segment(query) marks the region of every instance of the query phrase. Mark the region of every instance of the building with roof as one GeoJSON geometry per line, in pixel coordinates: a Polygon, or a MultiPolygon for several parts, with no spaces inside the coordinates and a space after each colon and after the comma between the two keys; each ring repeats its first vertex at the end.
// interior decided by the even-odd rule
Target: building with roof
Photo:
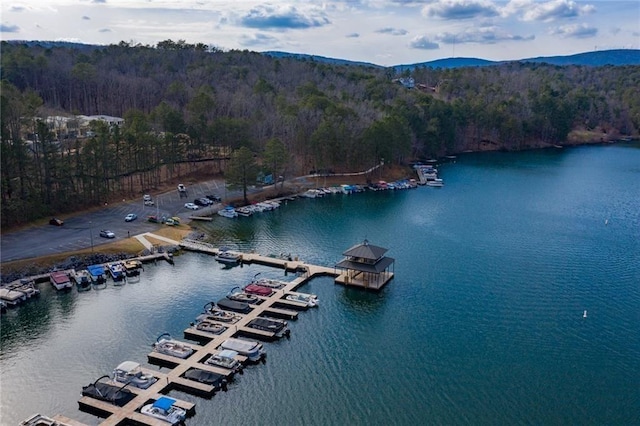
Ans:
{"type": "Polygon", "coordinates": [[[336,283],[352,286],[356,286],[370,289],[379,290],[394,277],[393,268],[395,259],[384,256],[388,249],[372,245],[365,239],[363,243],[355,245],[343,253],[344,259],[334,266],[343,271],[335,278],[336,283]]]}

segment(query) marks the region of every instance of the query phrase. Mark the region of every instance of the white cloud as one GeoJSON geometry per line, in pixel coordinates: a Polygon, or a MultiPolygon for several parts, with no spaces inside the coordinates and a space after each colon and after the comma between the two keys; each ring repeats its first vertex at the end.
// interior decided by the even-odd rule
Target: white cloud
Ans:
{"type": "Polygon", "coordinates": [[[448,44],[463,44],[467,43],[486,44],[494,44],[502,42],[515,41],[530,41],[535,39],[535,36],[531,34],[524,36],[512,34],[505,31],[495,26],[483,26],[485,27],[471,29],[458,33],[451,33],[447,32],[439,34],[435,37],[437,41],[448,44]]]}
{"type": "Polygon", "coordinates": [[[425,6],[422,12],[424,16],[430,17],[434,17],[447,20],[467,19],[493,17],[499,15],[499,8],[493,3],[486,0],[438,0],[425,6]]]}
{"type": "Polygon", "coordinates": [[[375,31],[375,32],[383,34],[388,34],[396,36],[406,35],[408,32],[407,30],[394,28],[390,27],[385,27],[387,28],[382,28],[375,31]]]}
{"type": "Polygon", "coordinates": [[[574,18],[595,12],[595,6],[586,4],[584,5],[578,5],[574,0],[554,0],[541,3],[532,2],[529,7],[524,13],[522,18],[526,21],[538,21],[549,22],[561,19],[574,18]]]}
{"type": "Polygon", "coordinates": [[[439,44],[430,40],[428,37],[423,35],[424,36],[416,36],[410,41],[409,46],[414,49],[434,50],[439,49],[439,44]]]}
{"type": "Polygon", "coordinates": [[[569,25],[565,25],[554,28],[549,32],[553,35],[559,35],[563,37],[570,38],[588,38],[595,37],[598,32],[597,28],[590,26],[586,24],[573,24],[569,25]]]}
{"type": "Polygon", "coordinates": [[[239,23],[244,26],[252,28],[273,29],[301,29],[326,25],[330,23],[329,19],[326,17],[322,11],[314,10],[301,11],[293,6],[281,4],[277,6],[269,5],[260,5],[253,8],[240,17],[239,23]]]}

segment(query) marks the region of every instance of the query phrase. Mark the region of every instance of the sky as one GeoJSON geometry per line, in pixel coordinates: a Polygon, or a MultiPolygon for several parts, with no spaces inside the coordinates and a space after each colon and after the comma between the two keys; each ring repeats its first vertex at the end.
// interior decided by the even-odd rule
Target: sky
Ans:
{"type": "Polygon", "coordinates": [[[472,57],[491,60],[514,60],[542,56],[569,55],[597,50],[620,49],[640,49],[640,0],[512,0],[506,1],[484,0],[273,0],[269,1],[233,0],[1,0],[0,30],[2,40],[68,41],[102,45],[124,42],[153,46],[165,40],[201,43],[223,50],[278,51],[315,55],[387,66],[417,63],[452,57],[472,57]]]}

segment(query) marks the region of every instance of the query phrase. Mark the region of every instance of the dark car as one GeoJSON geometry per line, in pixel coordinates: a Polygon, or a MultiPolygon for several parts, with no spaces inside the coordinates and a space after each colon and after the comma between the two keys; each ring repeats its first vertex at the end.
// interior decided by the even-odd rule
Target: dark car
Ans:
{"type": "Polygon", "coordinates": [[[206,195],[206,198],[214,202],[218,203],[222,202],[222,198],[216,195],[206,195]]]}
{"type": "Polygon", "coordinates": [[[49,222],[50,225],[59,226],[63,226],[64,222],[62,220],[55,218],[51,218],[49,222]]]}
{"type": "Polygon", "coordinates": [[[213,203],[213,202],[206,198],[198,198],[193,201],[193,203],[199,206],[207,206],[213,203]]]}

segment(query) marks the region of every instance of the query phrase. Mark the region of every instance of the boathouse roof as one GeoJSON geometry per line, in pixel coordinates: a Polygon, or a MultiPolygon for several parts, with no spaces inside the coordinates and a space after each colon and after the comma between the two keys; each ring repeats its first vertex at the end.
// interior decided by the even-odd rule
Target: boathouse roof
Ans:
{"type": "Polygon", "coordinates": [[[395,259],[388,257],[384,257],[377,262],[372,264],[366,263],[354,262],[348,259],[344,259],[334,266],[338,268],[360,271],[361,272],[376,273],[378,274],[384,272],[390,265],[394,263],[395,259]]]}
{"type": "Polygon", "coordinates": [[[374,260],[381,258],[389,249],[369,244],[368,240],[365,239],[363,243],[355,245],[343,253],[344,256],[363,259],[374,260]]]}

